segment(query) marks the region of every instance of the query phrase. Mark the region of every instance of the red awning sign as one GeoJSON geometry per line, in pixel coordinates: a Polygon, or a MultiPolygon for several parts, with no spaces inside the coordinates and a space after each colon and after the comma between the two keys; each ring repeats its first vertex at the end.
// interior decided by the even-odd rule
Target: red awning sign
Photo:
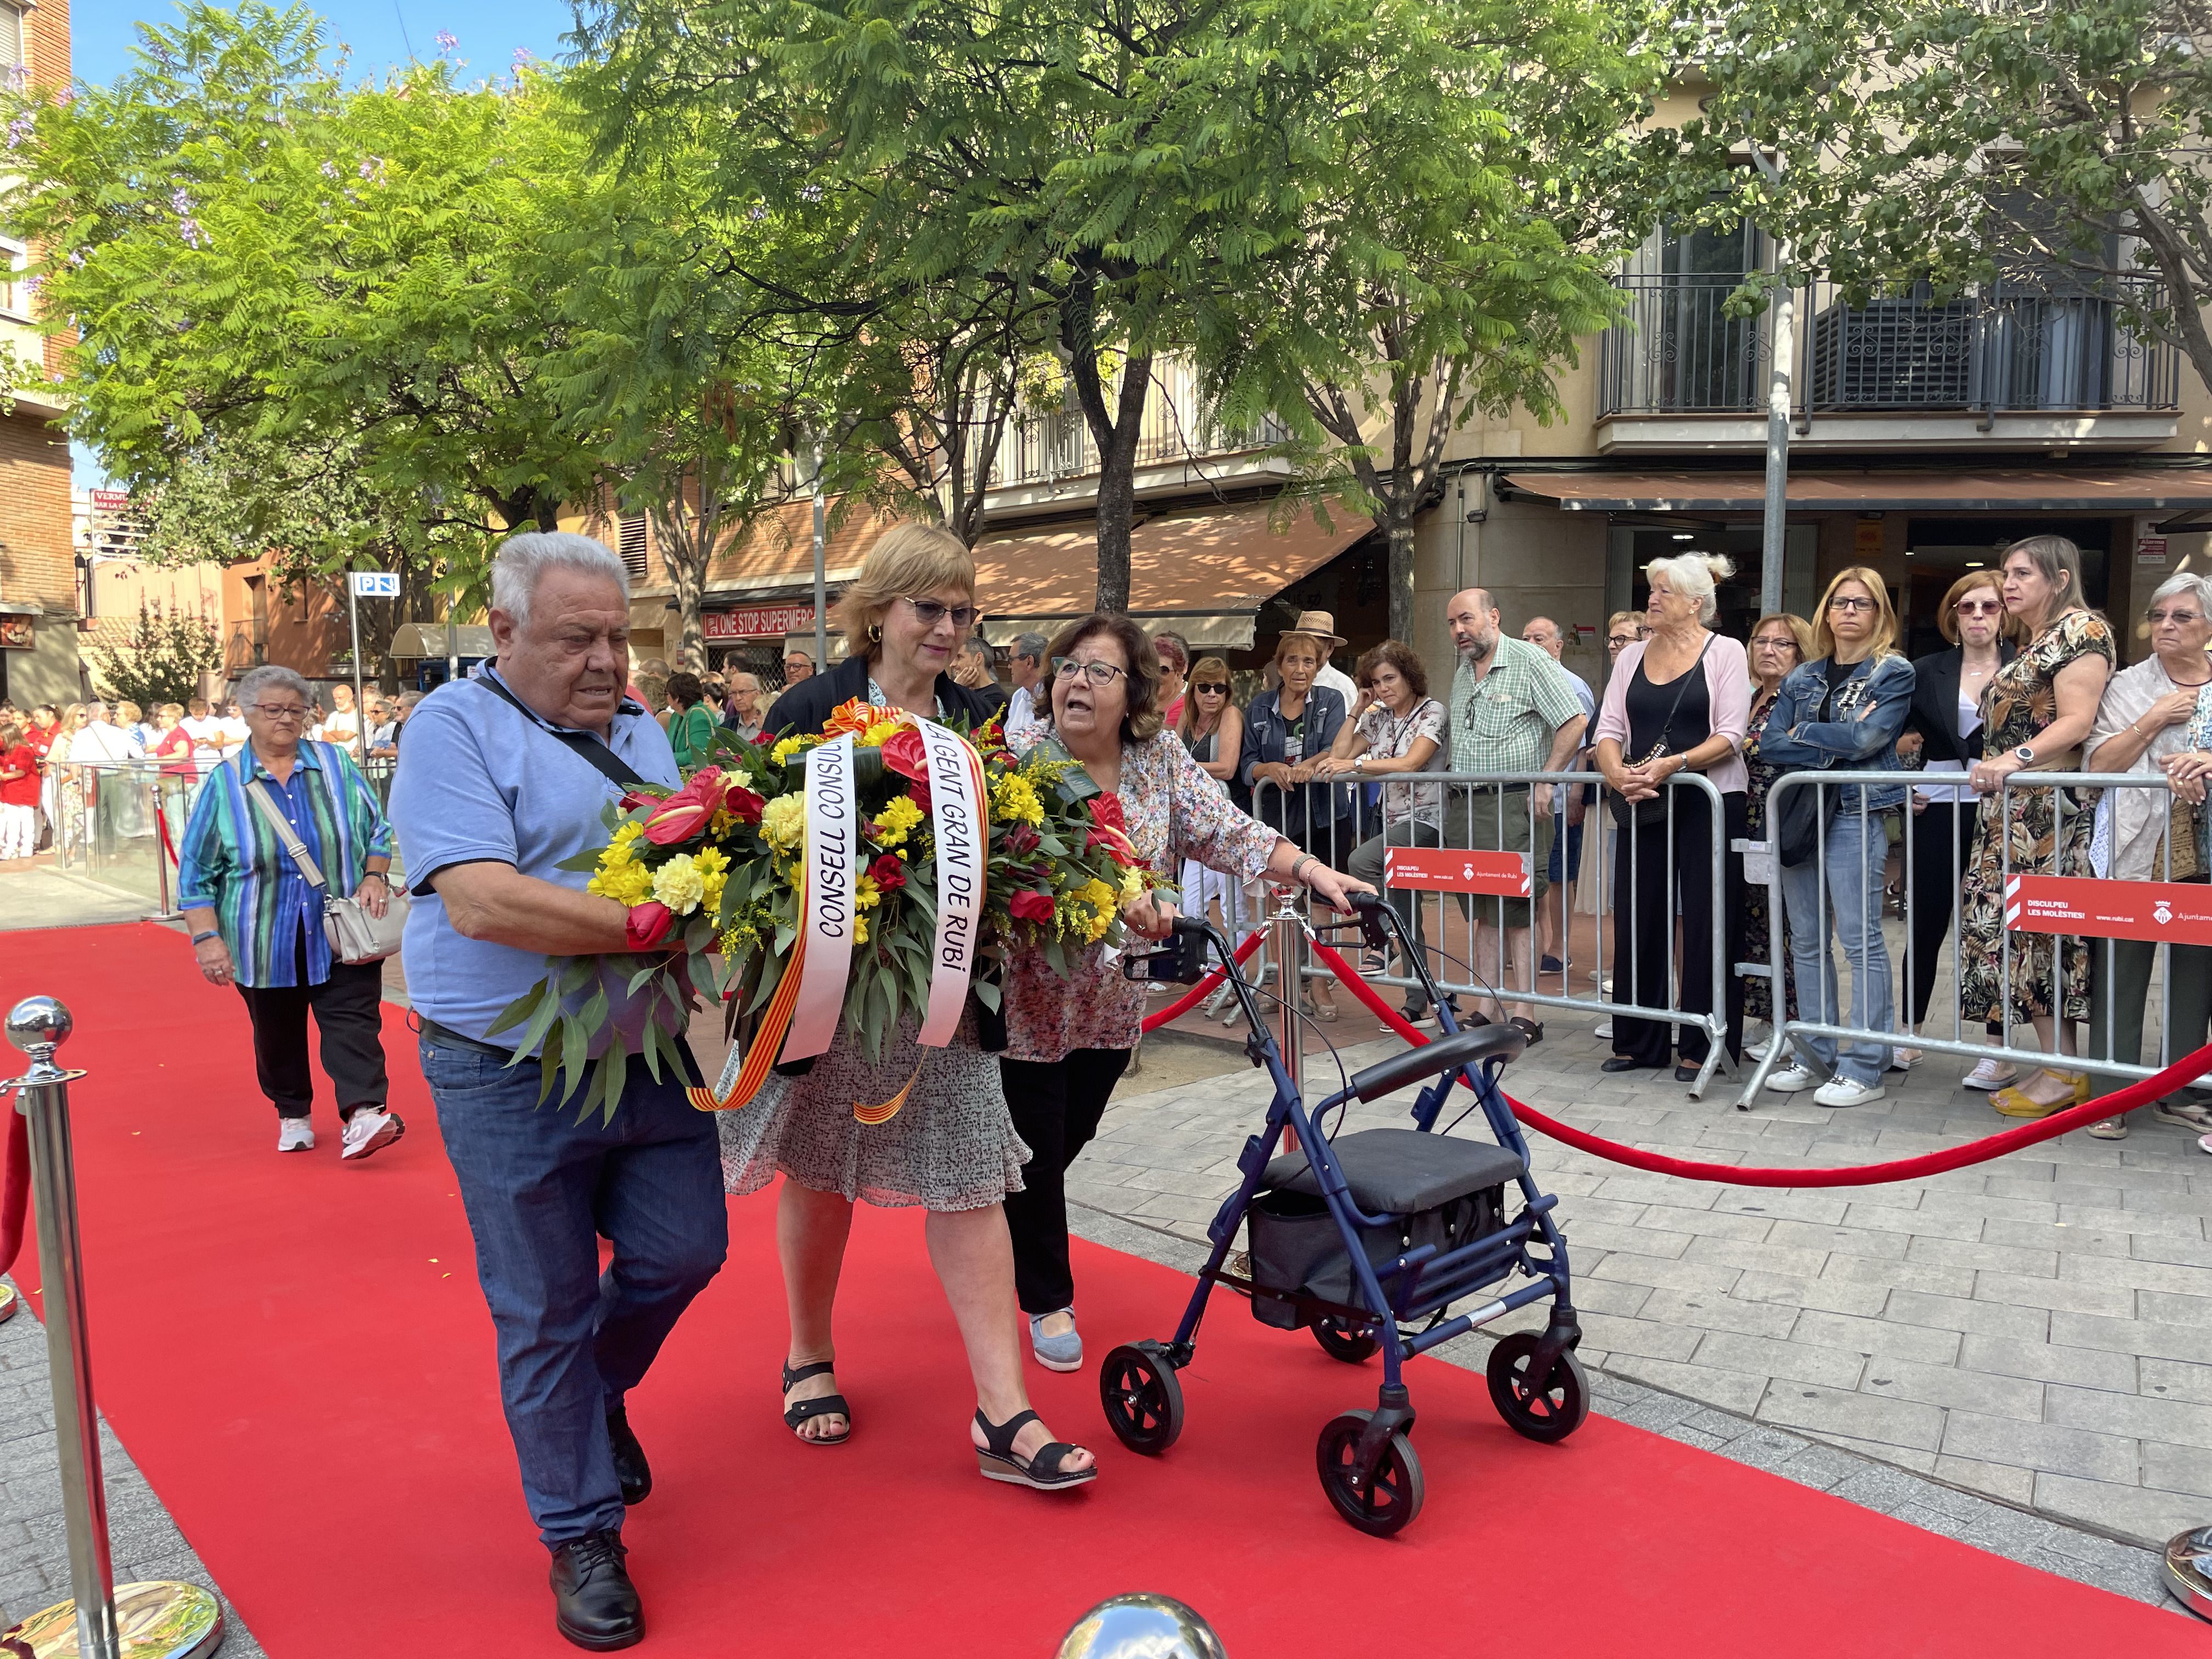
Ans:
{"type": "Polygon", "coordinates": [[[708,641],[720,641],[769,639],[780,641],[791,633],[811,631],[815,623],[815,608],[810,604],[765,605],[702,612],[702,635],[708,641]]]}
{"type": "Polygon", "coordinates": [[[1390,887],[1527,898],[1533,890],[1529,854],[1506,851],[1392,848],[1386,849],[1386,876],[1390,887]]]}
{"type": "Polygon", "coordinates": [[[2195,883],[2171,883],[2018,875],[2010,878],[2006,890],[2005,924],[2014,931],[2212,946],[2212,885],[2195,883]]]}

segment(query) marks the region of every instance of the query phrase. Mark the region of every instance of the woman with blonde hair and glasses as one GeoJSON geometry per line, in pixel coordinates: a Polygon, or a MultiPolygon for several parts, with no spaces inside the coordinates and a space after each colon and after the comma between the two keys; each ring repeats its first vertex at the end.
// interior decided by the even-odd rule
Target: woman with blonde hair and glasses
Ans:
{"type": "MultiPolygon", "coordinates": [[[[949,1047],[921,1047],[917,1012],[883,1036],[882,1059],[871,1061],[862,1038],[842,1023],[828,1053],[774,1075],[751,1105],[721,1115],[725,1183],[736,1194],[756,1190],[782,1174],[776,1229],[792,1333],[782,1377],[784,1423],[799,1439],[815,1449],[842,1444],[853,1433],[853,1409],[839,1390],[832,1316],[855,1202],[926,1210],[926,1244],[964,1342],[978,1405],[969,1431],[985,1476],[1044,1490],[1072,1489],[1097,1477],[1091,1452],[1054,1439],[1030,1406],[1020,1355],[1014,1258],[1005,1206],[1030,1156],[1009,1114],[996,1053],[1006,1048],[1006,1020],[970,995],[949,1047]],[[886,1101],[908,1089],[905,1105],[885,1123],[856,1121],[854,1103],[886,1101]]],[[[835,609],[836,620],[852,647],[843,663],[791,686],[771,708],[766,727],[777,734],[818,732],[834,709],[854,698],[930,719],[983,723],[996,705],[952,678],[960,651],[979,620],[973,556],[957,538],[935,526],[902,523],[879,538],[835,609]]]]}
{"type": "MultiPolygon", "coordinates": [[[[1937,623],[1949,647],[1917,659],[1912,704],[1898,749],[1901,759],[1919,762],[1923,775],[1957,774],[1955,783],[1922,782],[1914,788],[1905,829],[1911,847],[1909,1023],[1917,1035],[1927,1022],[1942,945],[1950,936],[1977,824],[1978,800],[1963,777],[1980,755],[1981,696],[2000,668],[2015,654],[2003,610],[2001,580],[1995,571],[1971,571],[1953,584],[1943,598],[1937,623]]],[[[1994,1090],[2014,1081],[2010,1063],[1990,1058],[1980,1062],[1965,1079],[1967,1087],[1994,1090]]],[[[1920,1056],[1914,1048],[1899,1048],[1898,1059],[1908,1066],[1920,1056]]]]}
{"type": "MultiPolygon", "coordinates": [[[[2004,883],[2010,873],[2090,877],[2094,801],[2069,790],[2062,828],[2057,791],[2046,787],[2004,788],[2014,774],[2032,770],[2076,771],[2118,656],[2112,628],[2084,605],[2079,549],[2055,534],[2028,538],[2008,548],[2001,569],[2005,610],[2026,635],[2020,654],[1994,674],[1984,695],[1983,756],[1970,768],[1970,786],[1984,801],[1966,883],[1961,953],[1963,1017],[1995,1023],[2031,1022],[2045,1053],[2065,1057],[2077,1053],[2072,1025],[2090,1018],[2091,955],[2083,939],[2022,932],[2006,938],[2004,883]]],[[[2087,1073],[2044,1067],[2025,1083],[1992,1094],[1994,1109],[2006,1116],[2036,1119],[2090,1097],[2087,1073]]]]}
{"type": "MultiPolygon", "coordinates": [[[[1790,953],[1802,1013],[1820,1022],[1887,1033],[1895,1024],[1890,960],[1883,933],[1883,875],[1888,845],[1884,817],[1903,803],[1901,786],[1820,787],[1808,785],[1770,810],[1768,839],[1781,868],[1790,953]],[[1847,1018],[1839,1000],[1823,884],[1826,908],[1852,973],[1852,1001],[1847,1018]]],[[[1912,665],[1895,649],[1900,627],[1880,573],[1854,566],[1832,579],[1814,623],[1816,658],[1785,678],[1762,728],[1759,755],[1785,773],[1899,769],[1895,743],[1909,712],[1915,679],[1912,665]]],[[[1813,1063],[1799,1058],[1768,1079],[1766,1086],[1784,1094],[1812,1090],[1816,1104],[1840,1109],[1883,1099],[1891,1047],[1886,1042],[1849,1042],[1816,1036],[1799,1040],[1813,1063]]]]}

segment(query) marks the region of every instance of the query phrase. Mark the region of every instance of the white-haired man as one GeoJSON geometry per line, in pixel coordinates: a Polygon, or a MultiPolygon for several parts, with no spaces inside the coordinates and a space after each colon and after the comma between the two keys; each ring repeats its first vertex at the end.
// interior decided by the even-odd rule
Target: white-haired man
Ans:
{"type": "MultiPolygon", "coordinates": [[[[641,781],[672,787],[680,781],[667,734],[623,691],[629,616],[626,573],[612,551],[580,534],[528,532],[507,538],[493,564],[490,624],[497,660],[427,696],[410,719],[390,810],[416,891],[404,949],[411,1001],[422,1027],[421,1058],[476,1243],[478,1276],[497,1329],[501,1395],[529,1506],[552,1555],[557,1629],[577,1645],[604,1651],[641,1640],[644,1623],[620,1538],[625,1508],[650,1492],[650,1469],[626,1419],[625,1401],[684,1308],[720,1268],[726,1251],[726,1218],[714,1121],[687,1103],[683,1077],[656,1083],[636,1066],[610,1120],[540,1109],[540,1060],[499,1047],[490,1030],[504,1006],[543,975],[546,956],[618,955],[629,948],[624,906],[583,890],[587,875],[558,866],[602,834],[601,807],[641,781]],[[612,1243],[612,1263],[602,1276],[596,1244],[602,1234],[612,1243]]],[[[636,1050],[648,1006],[627,994],[628,973],[609,968],[600,978],[625,1047],[636,1050]]],[[[659,1016],[681,1041],[682,1022],[663,1008],[659,1016]]]]}

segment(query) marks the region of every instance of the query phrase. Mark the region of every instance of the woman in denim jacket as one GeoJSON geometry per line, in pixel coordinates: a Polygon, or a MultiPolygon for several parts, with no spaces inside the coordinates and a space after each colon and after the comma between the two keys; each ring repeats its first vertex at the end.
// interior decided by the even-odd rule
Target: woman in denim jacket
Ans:
{"type": "MultiPolygon", "coordinates": [[[[1910,711],[1917,677],[1911,663],[1895,651],[1899,625],[1880,574],[1855,566],[1833,579],[1814,621],[1814,648],[1822,654],[1790,672],[1781,687],[1759,739],[1760,757],[1786,770],[1902,770],[1894,746],[1910,711]]],[[[1815,1021],[1882,1031],[1894,1029],[1890,961],[1881,929],[1887,814],[1903,805],[1905,788],[1899,784],[1825,791],[1828,817],[1820,854],[1782,872],[1784,906],[1801,1012],[1815,1021]],[[1823,865],[1835,929],[1852,970],[1854,994],[1849,1018],[1842,1019],[1833,957],[1822,922],[1820,882],[1823,865]]],[[[1820,1072],[1798,1059],[1768,1079],[1766,1086],[1784,1094],[1812,1089],[1820,1105],[1843,1108],[1881,1099],[1889,1045],[1804,1038],[1820,1072]]],[[[1769,812],[1769,839],[1778,845],[1781,816],[1769,812]]]]}

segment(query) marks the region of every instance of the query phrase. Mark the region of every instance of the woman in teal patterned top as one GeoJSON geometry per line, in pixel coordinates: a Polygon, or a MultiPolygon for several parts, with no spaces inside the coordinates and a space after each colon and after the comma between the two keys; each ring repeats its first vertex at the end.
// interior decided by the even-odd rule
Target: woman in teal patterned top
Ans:
{"type": "Polygon", "coordinates": [[[322,926],[322,896],[298,868],[257,796],[277,807],[326,882],[380,917],[389,905],[392,835],[376,799],[348,754],[334,744],[301,740],[313,701],[307,681],[289,669],[270,665],[249,672],[236,690],[251,735],[237,754],[210,773],[197,799],[179,849],[179,902],[190,927],[199,970],[211,984],[235,984],[250,1012],[259,1085],[280,1115],[279,1152],[307,1151],[315,1144],[309,1115],[313,1088],[307,1042],[307,1017],[313,1012],[343,1127],[343,1158],[365,1158],[399,1138],[404,1123],[386,1109],[387,1089],[381,1034],[381,964],[350,965],[333,957],[322,926]]]}

